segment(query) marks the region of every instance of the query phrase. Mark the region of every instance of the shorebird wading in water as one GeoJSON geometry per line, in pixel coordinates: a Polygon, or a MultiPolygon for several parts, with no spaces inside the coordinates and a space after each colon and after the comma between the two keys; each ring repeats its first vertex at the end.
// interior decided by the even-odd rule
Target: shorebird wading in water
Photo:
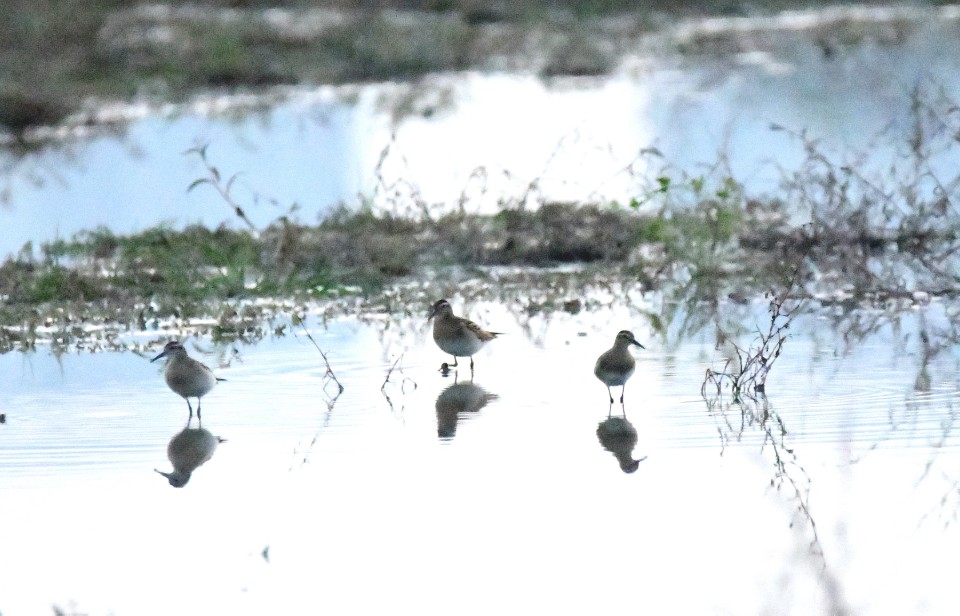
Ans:
{"type": "Polygon", "coordinates": [[[616,386],[622,386],[620,401],[622,405],[624,401],[625,382],[632,376],[635,369],[635,360],[629,351],[630,346],[645,348],[635,338],[632,332],[623,329],[616,336],[613,347],[600,355],[595,365],[594,373],[607,387],[611,406],[615,400],[609,388],[616,386]]]}
{"type": "Polygon", "coordinates": [[[428,320],[434,318],[433,329],[433,337],[439,348],[454,357],[453,367],[457,367],[457,357],[469,357],[471,372],[474,365],[473,356],[488,342],[500,334],[496,332],[489,332],[470,320],[454,315],[452,308],[446,299],[441,299],[433,304],[428,320]]]}
{"type": "Polygon", "coordinates": [[[201,419],[201,398],[211,390],[217,382],[226,380],[215,376],[209,367],[200,362],[189,357],[183,345],[177,341],[170,341],[165,346],[163,351],[150,361],[153,362],[166,356],[167,361],[164,371],[165,380],[170,389],[184,398],[187,401],[191,419],[193,415],[193,409],[189,397],[196,397],[198,401],[197,418],[201,419]]]}

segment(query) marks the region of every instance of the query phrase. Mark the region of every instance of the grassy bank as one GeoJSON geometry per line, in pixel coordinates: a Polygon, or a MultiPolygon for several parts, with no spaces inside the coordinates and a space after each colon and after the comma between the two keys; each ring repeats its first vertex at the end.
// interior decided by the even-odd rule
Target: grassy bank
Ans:
{"type": "Polygon", "coordinates": [[[509,199],[493,214],[471,212],[469,206],[400,201],[373,206],[339,206],[313,225],[284,214],[262,228],[253,224],[231,194],[229,179],[207,158],[206,147],[189,152],[202,158],[207,173],[187,187],[215,189],[235,216],[236,224],[218,227],[154,228],[128,236],[100,228],[39,246],[28,245],[0,265],[0,351],[28,347],[38,340],[87,340],[106,331],[133,331],[203,321],[220,336],[264,335],[275,316],[333,300],[381,306],[375,310],[416,312],[443,295],[464,295],[465,281],[486,281],[493,296],[528,297],[523,310],[576,310],[603,294],[660,293],[665,311],[654,320],[683,305],[685,313],[709,316],[721,301],[745,302],[790,283],[792,296],[850,308],[900,302],[907,306],[937,297],[954,297],[960,285],[960,224],[955,203],[960,180],[944,174],[943,160],[953,155],[960,126],[951,99],[918,88],[913,94],[914,124],[893,165],[878,165],[857,154],[858,167],[821,150],[819,142],[797,133],[808,159],[783,177],[781,192],[771,198],[750,197],[720,163],[710,175],[693,177],[665,168],[660,176],[634,179],[644,190],[628,202],[562,203],[509,199]]]}
{"type": "MultiPolygon", "coordinates": [[[[83,339],[89,325],[111,323],[128,332],[152,328],[168,318],[183,323],[204,318],[218,336],[238,336],[255,329],[262,336],[275,312],[294,312],[296,306],[351,297],[377,304],[411,282],[417,291],[390,309],[417,310],[411,304],[458,290],[458,280],[482,278],[505,267],[525,274],[511,287],[517,295],[537,296],[540,283],[560,290],[540,294],[550,299],[530,303],[529,310],[572,310],[584,306],[586,286],[610,285],[643,293],[669,288],[694,304],[731,298],[742,302],[783,284],[800,268],[804,273],[797,297],[822,290],[821,301],[879,301],[909,295],[910,289],[875,275],[869,263],[885,252],[910,254],[898,248],[931,239],[908,233],[886,237],[859,229],[790,227],[782,204],[745,201],[726,194],[704,197],[692,208],[643,214],[628,205],[549,203],[535,210],[509,208],[492,215],[452,213],[435,218],[391,216],[365,210],[337,209],[318,225],[306,225],[282,217],[261,231],[232,228],[155,228],[124,237],[102,229],[23,251],[0,266],[0,351],[25,347],[42,338],[83,339]],[[843,259],[843,275],[827,288],[822,286],[818,269],[843,259]],[[558,266],[573,266],[565,280],[559,282],[558,266]]],[[[502,274],[494,284],[505,290],[502,274]]]]}
{"type": "Polygon", "coordinates": [[[551,203],[536,210],[505,209],[493,216],[450,213],[435,219],[405,217],[339,208],[318,225],[305,225],[282,217],[260,232],[231,228],[209,229],[195,226],[180,230],[154,228],[134,235],[118,236],[104,228],[24,251],[0,265],[0,293],[7,309],[35,306],[47,302],[81,301],[126,304],[151,300],[163,303],[282,296],[320,296],[334,292],[373,293],[400,278],[422,274],[425,270],[456,266],[467,268],[508,265],[544,268],[564,264],[606,264],[626,275],[652,282],[668,262],[699,243],[693,235],[708,243],[729,241],[734,228],[726,221],[715,225],[706,214],[691,213],[668,218],[637,214],[626,207],[551,203]]]}

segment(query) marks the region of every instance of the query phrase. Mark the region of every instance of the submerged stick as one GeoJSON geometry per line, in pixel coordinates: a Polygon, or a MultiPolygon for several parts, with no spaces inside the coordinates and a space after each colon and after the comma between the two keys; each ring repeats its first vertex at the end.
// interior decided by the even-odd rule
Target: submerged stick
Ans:
{"type": "Polygon", "coordinates": [[[344,391],[344,387],[337,378],[332,369],[331,365],[327,356],[312,336],[305,326],[304,321],[299,315],[293,315],[293,319],[294,323],[300,326],[304,333],[313,344],[321,355],[325,363],[326,371],[324,378],[330,378],[336,383],[339,389],[338,395],[344,391]]]}

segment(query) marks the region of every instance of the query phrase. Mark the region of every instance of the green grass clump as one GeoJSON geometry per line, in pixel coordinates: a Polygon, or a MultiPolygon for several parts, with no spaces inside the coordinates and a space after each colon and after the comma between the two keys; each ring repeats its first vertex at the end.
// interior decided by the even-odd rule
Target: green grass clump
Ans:
{"type": "Polygon", "coordinates": [[[87,272],[71,268],[51,262],[39,263],[21,260],[11,260],[0,265],[0,296],[9,304],[33,305],[56,301],[75,301],[86,302],[100,300],[110,295],[109,288],[87,272]]]}
{"type": "Polygon", "coordinates": [[[375,215],[367,209],[352,211],[342,207],[336,209],[318,225],[310,226],[292,222],[284,218],[268,227],[262,237],[262,248],[269,256],[267,277],[276,280],[281,288],[288,291],[298,292],[344,286],[358,286],[364,289],[373,289],[392,278],[411,274],[419,261],[418,254],[424,247],[416,241],[421,227],[421,222],[388,215],[375,215]]]}
{"type": "Polygon", "coordinates": [[[485,262],[500,264],[516,263],[539,266],[573,262],[620,261],[626,259],[637,247],[642,239],[642,219],[629,212],[595,204],[579,206],[568,203],[548,203],[533,211],[512,209],[501,211],[495,218],[499,228],[493,236],[498,239],[485,250],[485,262]]]}
{"type": "Polygon", "coordinates": [[[317,225],[306,225],[283,216],[262,231],[192,226],[177,230],[162,226],[124,237],[101,228],[41,246],[39,259],[27,251],[0,265],[0,293],[9,304],[31,305],[44,302],[105,300],[123,302],[148,299],[193,303],[216,299],[314,294],[349,287],[370,293],[398,278],[410,276],[430,267],[504,265],[548,267],[560,264],[610,263],[644,267],[649,257],[640,257],[643,246],[656,246],[663,259],[707,268],[735,243],[742,216],[735,206],[708,199],[688,211],[643,215],[629,209],[600,204],[547,203],[536,209],[506,208],[494,215],[470,215],[455,211],[436,218],[376,213],[368,207],[335,209],[317,225]]]}
{"type": "Polygon", "coordinates": [[[583,206],[554,202],[535,210],[506,209],[493,216],[450,213],[435,220],[376,213],[369,209],[336,208],[318,225],[307,225],[282,217],[261,232],[221,227],[213,230],[194,225],[181,230],[159,227],[123,237],[104,229],[81,233],[70,239],[42,245],[39,259],[26,252],[0,266],[0,292],[11,305],[74,300],[154,298],[192,302],[214,299],[311,294],[347,287],[373,291],[397,278],[416,274],[424,267],[455,265],[545,265],[626,260],[644,239],[644,220],[633,212],[595,204],[583,206]]]}
{"type": "Polygon", "coordinates": [[[117,271],[123,274],[120,278],[129,289],[140,289],[150,294],[166,294],[196,299],[212,296],[231,298],[245,294],[246,273],[260,270],[259,246],[249,233],[222,228],[212,230],[192,225],[179,233],[166,228],[155,228],[141,234],[120,240],[117,252],[117,271]]]}

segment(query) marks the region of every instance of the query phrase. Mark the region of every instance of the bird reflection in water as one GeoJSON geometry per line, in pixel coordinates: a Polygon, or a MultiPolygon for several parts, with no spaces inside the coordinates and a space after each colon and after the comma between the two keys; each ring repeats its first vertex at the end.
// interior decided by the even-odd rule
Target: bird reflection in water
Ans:
{"type": "Polygon", "coordinates": [[[472,382],[456,382],[443,390],[438,397],[435,404],[437,417],[438,435],[441,439],[451,439],[455,436],[458,420],[466,414],[478,412],[490,402],[496,400],[498,396],[485,390],[472,382]]]}
{"type": "Polygon", "coordinates": [[[598,438],[602,446],[613,454],[624,473],[632,473],[636,471],[642,461],[646,459],[646,455],[638,459],[633,459],[633,451],[638,441],[638,432],[626,418],[625,413],[621,416],[612,416],[609,412],[607,419],[599,423],[596,432],[598,438]]]}
{"type": "Polygon", "coordinates": [[[218,446],[224,439],[214,435],[209,431],[201,427],[190,428],[189,423],[186,427],[171,438],[167,450],[167,456],[173,466],[173,471],[168,473],[155,469],[157,473],[166,477],[171,486],[179,488],[185,486],[189,480],[193,471],[211,459],[218,446]]]}

